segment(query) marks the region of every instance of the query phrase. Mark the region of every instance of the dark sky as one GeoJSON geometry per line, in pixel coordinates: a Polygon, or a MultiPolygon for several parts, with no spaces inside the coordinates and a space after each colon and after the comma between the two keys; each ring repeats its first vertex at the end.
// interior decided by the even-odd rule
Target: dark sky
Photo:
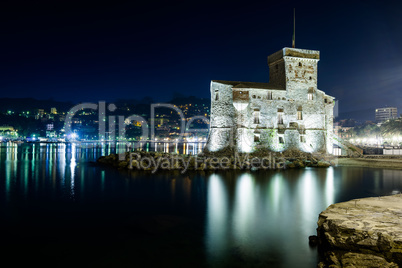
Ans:
{"type": "Polygon", "coordinates": [[[101,100],[110,101],[120,98],[140,99],[148,95],[159,101],[168,101],[175,92],[209,98],[210,79],[226,80],[268,82],[269,75],[266,56],[291,44],[293,21],[293,7],[296,7],[296,48],[320,50],[321,58],[319,63],[318,88],[337,98],[340,105],[340,111],[351,111],[380,106],[399,106],[402,101],[402,4],[395,2],[355,1],[341,2],[305,2],[301,5],[278,1],[261,4],[250,1],[229,1],[225,2],[191,1],[174,2],[168,1],[149,1],[139,4],[112,1],[108,4],[67,1],[1,1],[0,8],[1,35],[0,82],[0,97],[31,97],[79,102],[86,101],[96,102],[101,100]]]}

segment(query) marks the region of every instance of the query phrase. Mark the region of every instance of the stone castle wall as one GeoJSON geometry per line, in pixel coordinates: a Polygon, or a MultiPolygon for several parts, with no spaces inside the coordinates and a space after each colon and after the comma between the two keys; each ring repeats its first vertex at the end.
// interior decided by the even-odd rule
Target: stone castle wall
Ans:
{"type": "Polygon", "coordinates": [[[233,105],[233,98],[232,89],[230,85],[224,85],[219,83],[211,82],[211,104],[210,131],[206,147],[210,151],[218,151],[223,149],[229,146],[233,143],[233,130],[235,119],[235,109],[233,105]]]}
{"type": "Polygon", "coordinates": [[[211,126],[209,138],[206,148],[211,151],[218,151],[232,145],[238,152],[252,152],[259,148],[267,148],[274,151],[281,151],[292,148],[307,152],[312,152],[325,150],[332,154],[332,127],[334,98],[317,89],[317,64],[319,56],[319,51],[298,50],[285,48],[268,57],[272,89],[268,88],[247,88],[211,81],[211,126]],[[286,85],[281,89],[281,83],[286,85]]]}

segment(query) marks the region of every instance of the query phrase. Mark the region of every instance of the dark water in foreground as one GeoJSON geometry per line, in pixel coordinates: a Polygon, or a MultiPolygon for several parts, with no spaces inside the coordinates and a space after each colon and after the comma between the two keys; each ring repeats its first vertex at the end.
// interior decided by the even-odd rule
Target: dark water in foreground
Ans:
{"type": "Polygon", "coordinates": [[[89,163],[109,151],[101,149],[77,149],[70,145],[44,144],[4,146],[0,149],[0,197],[1,259],[4,264],[10,261],[16,266],[20,264],[30,265],[39,264],[43,267],[136,267],[151,266],[190,267],[317,267],[317,250],[308,246],[308,236],[314,234],[319,213],[332,203],[363,197],[383,195],[402,190],[402,171],[394,170],[342,167],[277,171],[168,174],[155,174],[133,173],[98,167],[89,163]]]}

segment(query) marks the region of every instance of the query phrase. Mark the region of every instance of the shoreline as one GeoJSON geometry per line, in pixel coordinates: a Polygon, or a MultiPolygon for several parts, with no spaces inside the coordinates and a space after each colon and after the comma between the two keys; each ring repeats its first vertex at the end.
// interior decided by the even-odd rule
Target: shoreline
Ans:
{"type": "Polygon", "coordinates": [[[336,160],[337,162],[336,166],[361,167],[378,168],[379,168],[402,169],[402,157],[396,157],[370,156],[368,155],[361,158],[339,158],[336,160]]]}

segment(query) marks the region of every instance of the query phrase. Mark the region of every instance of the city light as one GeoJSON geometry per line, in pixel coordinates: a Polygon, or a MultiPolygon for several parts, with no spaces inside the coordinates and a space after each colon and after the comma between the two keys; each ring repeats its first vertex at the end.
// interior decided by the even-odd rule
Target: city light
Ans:
{"type": "Polygon", "coordinates": [[[79,136],[78,135],[78,134],[74,132],[74,133],[69,134],[68,137],[69,140],[77,140],[79,136]]]}

